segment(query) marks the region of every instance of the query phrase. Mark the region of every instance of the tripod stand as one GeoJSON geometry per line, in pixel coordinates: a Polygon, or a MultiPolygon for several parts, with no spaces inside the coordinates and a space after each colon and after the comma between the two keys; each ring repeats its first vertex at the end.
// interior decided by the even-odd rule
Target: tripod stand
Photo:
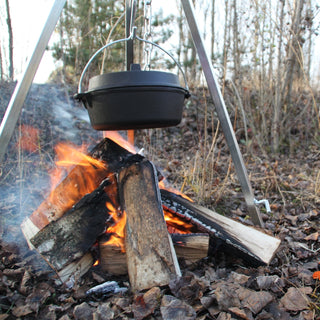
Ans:
{"type": "MultiPolygon", "coordinates": [[[[246,169],[233,129],[223,98],[214,75],[213,66],[205,49],[203,40],[200,34],[191,0],[181,0],[182,5],[198,56],[205,76],[209,91],[214,103],[231,155],[247,206],[248,212],[254,224],[264,226],[259,211],[256,205],[259,202],[255,200],[246,169]]],[[[40,62],[46,46],[57,23],[66,0],[55,0],[51,11],[38,42],[24,74],[21,80],[17,85],[8,106],[0,127],[0,160],[2,160],[14,130],[15,125],[17,121],[21,111],[23,103],[28,92],[40,62]]],[[[129,30],[131,11],[129,7],[131,5],[129,0],[126,0],[126,18],[127,32],[129,30]]],[[[133,51],[131,42],[126,47],[127,61],[128,66],[133,58],[133,51]]]]}

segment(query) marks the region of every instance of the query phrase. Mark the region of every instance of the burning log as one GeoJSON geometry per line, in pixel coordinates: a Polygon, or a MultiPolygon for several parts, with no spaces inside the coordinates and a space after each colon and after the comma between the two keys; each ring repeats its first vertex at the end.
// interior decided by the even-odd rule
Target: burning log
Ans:
{"type": "Polygon", "coordinates": [[[155,168],[152,163],[146,160],[142,160],[131,164],[123,168],[119,173],[119,188],[120,202],[127,215],[125,244],[127,256],[127,263],[130,282],[133,290],[141,290],[155,286],[167,285],[172,277],[180,275],[180,270],[171,239],[168,233],[162,208],[155,168]]]}
{"type": "Polygon", "coordinates": [[[95,161],[90,160],[75,165],[67,176],[51,193],[30,216],[24,220],[21,226],[22,231],[30,246],[29,240],[39,232],[43,228],[51,222],[57,220],[86,194],[91,192],[97,188],[104,179],[121,167],[128,157],[133,156],[132,153],[121,147],[110,139],[105,139],[98,143],[89,154],[95,161]],[[83,189],[79,186],[90,186],[89,189],[83,189]]]}
{"type": "Polygon", "coordinates": [[[165,209],[170,211],[185,221],[196,226],[200,232],[207,232],[212,238],[215,245],[214,250],[223,250],[229,253],[234,253],[253,266],[269,264],[280,244],[280,240],[274,237],[268,235],[263,232],[230,219],[187,200],[173,193],[166,190],[161,190],[161,196],[163,205],[165,209]]]}
{"type": "MultiPolygon", "coordinates": [[[[177,257],[185,259],[187,263],[192,263],[197,261],[203,258],[207,257],[208,253],[209,245],[209,234],[171,234],[172,240],[177,257]]],[[[126,257],[126,252],[123,252],[119,246],[106,243],[106,237],[102,236],[99,242],[100,260],[101,269],[106,272],[113,275],[126,275],[128,272],[126,257]]]]}
{"type": "Polygon", "coordinates": [[[55,271],[65,273],[64,268],[68,266],[68,270],[74,271],[72,266],[70,269],[70,264],[86,255],[98,237],[105,229],[105,225],[106,221],[109,216],[106,202],[111,200],[104,189],[110,183],[109,180],[104,180],[99,187],[93,192],[85,196],[70,210],[66,213],[58,220],[52,222],[38,232],[30,241],[34,247],[55,271]]]}

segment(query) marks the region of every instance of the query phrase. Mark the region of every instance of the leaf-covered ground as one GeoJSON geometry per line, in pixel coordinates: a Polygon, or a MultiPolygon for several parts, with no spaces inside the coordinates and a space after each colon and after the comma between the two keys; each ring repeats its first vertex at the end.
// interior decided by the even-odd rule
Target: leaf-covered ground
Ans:
{"type": "MultiPolygon", "coordinates": [[[[91,128],[85,110],[70,98],[73,92],[57,85],[33,85],[0,170],[0,319],[211,319],[320,319],[320,280],[312,279],[319,267],[320,251],[319,223],[320,219],[320,147],[315,143],[297,149],[294,156],[284,155],[275,156],[258,148],[253,137],[250,143],[240,145],[256,198],[269,200],[272,212],[267,214],[261,206],[266,232],[282,239],[280,248],[269,266],[254,268],[225,252],[190,265],[180,260],[183,278],[172,280],[169,286],[157,288],[135,294],[127,293],[86,295],[87,290],[106,281],[116,280],[122,288],[129,285],[127,277],[117,278],[101,272],[98,266],[93,268],[83,277],[63,285],[55,282],[53,273],[37,254],[29,250],[20,229],[20,222],[34,211],[49,192],[48,170],[54,167],[54,145],[61,140],[70,141],[78,145],[85,143],[90,150],[103,136],[91,128]]],[[[218,131],[213,109],[207,108],[208,122],[204,121],[205,100],[195,94],[189,101],[181,124],[175,128],[144,130],[136,133],[137,148],[144,148],[144,154],[158,166],[171,184],[193,198],[197,202],[246,224],[250,224],[242,194],[223,135],[218,131]]],[[[0,90],[0,112],[2,116],[15,84],[2,83],[0,90]]],[[[243,141],[243,134],[237,132],[238,141],[243,141]]]]}

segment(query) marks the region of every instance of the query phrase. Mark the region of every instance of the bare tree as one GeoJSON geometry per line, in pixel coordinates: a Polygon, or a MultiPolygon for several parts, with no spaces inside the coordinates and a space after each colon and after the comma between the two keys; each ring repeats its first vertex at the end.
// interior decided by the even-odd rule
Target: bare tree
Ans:
{"type": "Polygon", "coordinates": [[[288,43],[287,48],[287,63],[285,71],[285,77],[282,90],[282,103],[286,103],[289,104],[291,100],[291,92],[292,88],[294,71],[302,65],[299,66],[299,61],[302,62],[301,55],[301,40],[300,36],[301,32],[301,16],[304,4],[304,0],[295,0],[294,5],[294,9],[292,17],[291,32],[291,36],[288,43]]]}
{"type": "Polygon", "coordinates": [[[241,54],[239,48],[239,44],[240,38],[239,40],[238,21],[237,0],[233,0],[232,9],[233,7],[233,22],[232,26],[233,32],[233,49],[234,69],[234,82],[239,86],[241,81],[240,70],[240,56],[241,54]]]}
{"type": "Polygon", "coordinates": [[[2,55],[1,42],[1,38],[0,41],[0,81],[3,81],[3,60],[2,55]]]}
{"type": "Polygon", "coordinates": [[[272,148],[274,152],[277,152],[279,148],[280,123],[281,101],[281,84],[282,56],[283,36],[284,14],[284,8],[285,0],[280,0],[279,5],[280,3],[279,20],[279,38],[278,42],[277,65],[277,69],[275,89],[275,98],[273,115],[272,132],[272,148]]]}
{"type": "Polygon", "coordinates": [[[222,92],[224,92],[224,88],[227,72],[227,66],[228,56],[230,41],[230,27],[229,29],[230,21],[229,23],[230,19],[229,14],[230,14],[229,5],[229,0],[225,0],[225,26],[224,30],[223,47],[223,70],[223,74],[222,78],[223,82],[222,92]]]}
{"type": "Polygon", "coordinates": [[[6,4],[7,22],[8,32],[9,50],[9,79],[13,81],[14,77],[14,73],[13,56],[13,36],[11,19],[10,12],[9,4],[9,0],[6,0],[6,4]]]}
{"type": "Polygon", "coordinates": [[[215,53],[214,55],[215,47],[214,49],[215,41],[215,0],[212,0],[212,4],[211,21],[211,40],[210,55],[212,60],[214,60],[214,59],[215,53]]]}

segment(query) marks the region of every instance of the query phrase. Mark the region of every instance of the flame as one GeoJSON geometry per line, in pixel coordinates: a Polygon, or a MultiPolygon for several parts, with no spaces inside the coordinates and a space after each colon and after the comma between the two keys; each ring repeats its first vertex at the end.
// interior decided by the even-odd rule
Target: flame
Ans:
{"type": "Polygon", "coordinates": [[[93,264],[92,266],[94,267],[98,266],[100,262],[98,258],[93,264]]]}
{"type": "Polygon", "coordinates": [[[186,195],[181,192],[178,190],[169,186],[165,185],[165,180],[163,180],[159,182],[159,187],[160,189],[169,191],[178,195],[179,195],[187,200],[191,201],[192,202],[194,201],[186,195]]]}
{"type": "Polygon", "coordinates": [[[104,138],[107,138],[113,141],[121,146],[130,152],[135,154],[136,153],[136,149],[133,144],[132,144],[127,140],[121,136],[119,132],[115,131],[104,131],[103,134],[104,138]]]}
{"type": "Polygon", "coordinates": [[[16,143],[16,147],[26,151],[33,152],[37,151],[39,148],[39,129],[37,129],[31,126],[22,124],[20,128],[21,135],[17,144],[16,143]]]}
{"type": "Polygon", "coordinates": [[[176,217],[170,209],[164,206],[163,207],[163,208],[165,219],[169,232],[172,233],[188,234],[191,233],[196,232],[196,227],[193,225],[184,221],[178,217],[176,217]]]}
{"type": "Polygon", "coordinates": [[[56,156],[57,154],[56,168],[50,172],[51,186],[51,192],[49,198],[52,204],[53,203],[61,202],[59,198],[61,192],[56,188],[67,172],[70,175],[66,177],[73,183],[66,183],[64,186],[63,192],[68,194],[68,201],[62,205],[66,210],[70,208],[86,194],[90,193],[95,190],[106,176],[106,171],[107,167],[106,164],[85,154],[84,152],[87,147],[83,146],[80,147],[65,143],[59,143],[55,148],[56,156]],[[78,168],[77,173],[72,174],[72,169],[76,164],[78,168]]]}
{"type": "MultiPolygon", "coordinates": [[[[67,188],[63,188],[63,193],[68,194],[68,203],[63,204],[66,210],[70,208],[86,194],[94,191],[107,174],[107,165],[101,161],[93,158],[85,154],[85,146],[78,147],[67,143],[61,143],[56,146],[55,150],[57,155],[56,169],[51,173],[52,187],[52,191],[50,195],[50,200],[53,204],[59,202],[59,197],[61,191],[58,192],[56,186],[61,180],[63,175],[67,172],[69,173],[67,177],[72,183],[68,183],[67,188]],[[77,173],[72,174],[72,168],[77,165],[77,173]]],[[[121,248],[121,252],[125,252],[125,246],[124,242],[125,236],[126,212],[118,209],[118,204],[116,200],[117,196],[116,183],[112,183],[109,187],[105,189],[111,200],[105,204],[111,217],[112,224],[107,225],[106,234],[110,235],[110,239],[101,245],[113,245],[121,248]]],[[[194,226],[177,217],[167,208],[163,205],[164,217],[167,224],[169,232],[172,232],[185,234],[194,232],[194,226]]],[[[129,151],[135,153],[136,151],[135,147],[127,141],[117,132],[108,132],[104,135],[129,151]]],[[[165,186],[164,182],[160,182],[159,187],[170,191],[180,195],[189,200],[192,200],[177,190],[165,186]]],[[[115,179],[115,177],[109,175],[110,180],[115,179]]]]}
{"type": "Polygon", "coordinates": [[[126,215],[125,211],[122,213],[115,208],[110,202],[107,202],[106,205],[108,209],[110,214],[114,220],[114,224],[108,227],[106,231],[106,233],[111,234],[110,239],[103,244],[104,245],[114,245],[121,248],[121,252],[125,252],[124,239],[125,235],[126,215]]]}

